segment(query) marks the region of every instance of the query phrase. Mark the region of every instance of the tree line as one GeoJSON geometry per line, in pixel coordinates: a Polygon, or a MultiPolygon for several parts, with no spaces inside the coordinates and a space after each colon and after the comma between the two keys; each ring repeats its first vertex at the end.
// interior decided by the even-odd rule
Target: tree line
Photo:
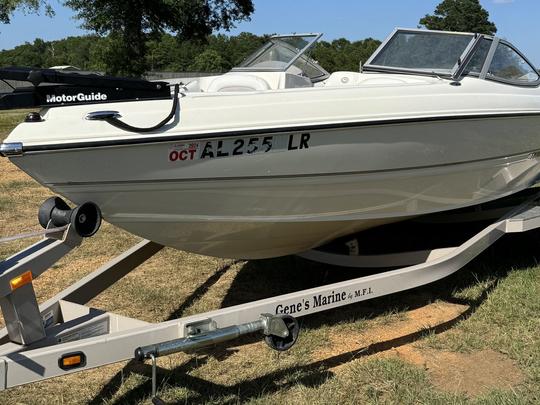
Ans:
{"type": "MultiPolygon", "coordinates": [[[[0,53],[0,66],[15,65],[42,67],[65,64],[74,65],[86,70],[98,70],[117,75],[140,76],[149,70],[224,72],[238,64],[244,57],[263,43],[268,38],[245,33],[235,36],[211,35],[218,30],[230,30],[237,22],[248,20],[255,10],[253,0],[116,0],[59,0],[61,4],[73,10],[82,27],[91,31],[94,35],[67,38],[63,40],[47,42],[40,39],[0,53]]],[[[495,24],[489,20],[489,13],[483,8],[478,0],[443,0],[437,7],[432,15],[426,15],[418,21],[420,26],[430,29],[494,34],[497,30],[495,24]]],[[[370,38],[353,42],[345,39],[319,43],[313,51],[313,57],[329,71],[357,69],[361,61],[365,61],[378,45],[379,41],[370,38]]],[[[50,0],[0,0],[0,23],[9,23],[15,11],[37,12],[44,10],[47,15],[55,15],[50,0]]]]}
{"type": "MultiPolygon", "coordinates": [[[[236,36],[218,35],[211,35],[203,40],[185,40],[164,32],[159,37],[146,41],[145,65],[152,71],[193,72],[225,72],[238,65],[251,53],[268,41],[269,36],[259,36],[249,33],[242,33],[236,36]]],[[[0,51],[0,66],[27,66],[41,68],[62,65],[73,65],[85,71],[100,71],[109,73],[110,55],[114,53],[115,40],[107,36],[89,35],[71,37],[54,41],[45,41],[37,38],[33,43],[26,43],[9,50],[0,51]]],[[[320,41],[312,51],[312,57],[330,72],[342,70],[358,70],[360,62],[365,62],[380,44],[380,41],[370,38],[353,42],[342,38],[328,42],[320,41]]]]}

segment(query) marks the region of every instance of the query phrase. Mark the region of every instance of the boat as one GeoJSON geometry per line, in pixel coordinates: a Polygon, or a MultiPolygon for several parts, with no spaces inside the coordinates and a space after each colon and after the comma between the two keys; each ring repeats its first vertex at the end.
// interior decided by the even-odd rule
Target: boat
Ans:
{"type": "Polygon", "coordinates": [[[277,35],[240,65],[224,75],[205,77],[187,83],[157,82],[45,70],[10,68],[0,69],[1,79],[27,81],[30,86],[0,96],[0,108],[41,107],[13,130],[0,146],[0,153],[47,188],[79,205],[91,201],[99,206],[105,220],[132,233],[166,246],[210,256],[247,259],[269,258],[304,252],[349,234],[414,217],[475,206],[515,194],[536,184],[540,171],[540,76],[531,62],[510,42],[490,35],[397,28],[357,72],[328,72],[309,56],[322,34],[277,35]]]}

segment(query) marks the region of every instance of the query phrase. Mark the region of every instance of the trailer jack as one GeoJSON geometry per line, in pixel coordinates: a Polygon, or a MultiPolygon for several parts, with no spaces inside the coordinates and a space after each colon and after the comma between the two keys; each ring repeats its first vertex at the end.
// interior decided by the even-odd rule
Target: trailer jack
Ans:
{"type": "Polygon", "coordinates": [[[189,352],[235,339],[241,336],[258,332],[263,333],[268,346],[277,351],[284,351],[289,349],[296,343],[299,332],[299,326],[297,320],[289,315],[282,315],[262,314],[259,320],[238,325],[231,326],[220,329],[216,328],[216,323],[211,320],[202,321],[191,325],[185,325],[189,332],[188,337],[136,348],[134,358],[140,362],[150,358],[152,366],[152,400],[156,405],[165,403],[157,395],[157,382],[156,359],[161,356],[165,356],[179,352],[189,352]]]}

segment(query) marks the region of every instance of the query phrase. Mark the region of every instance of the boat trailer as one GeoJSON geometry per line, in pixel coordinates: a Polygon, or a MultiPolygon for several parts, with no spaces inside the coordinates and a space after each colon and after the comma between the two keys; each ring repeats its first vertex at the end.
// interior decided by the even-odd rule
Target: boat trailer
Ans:
{"type": "Polygon", "coordinates": [[[91,308],[85,304],[161,250],[163,246],[148,240],[144,240],[39,306],[31,282],[98,230],[101,219],[99,209],[90,203],[72,210],[59,199],[46,200],[40,211],[39,222],[47,228],[38,242],[0,262],[0,305],[7,326],[0,332],[0,390],[127,360],[152,360],[152,395],[156,402],[156,358],[181,351],[188,352],[234,339],[243,335],[260,332],[269,346],[279,352],[294,346],[300,330],[296,318],[429,284],[448,276],[459,270],[505,234],[525,232],[540,227],[540,190],[460,245],[448,248],[370,256],[350,256],[314,251],[308,252],[300,256],[321,262],[353,267],[401,267],[371,275],[155,324],[91,308]]]}

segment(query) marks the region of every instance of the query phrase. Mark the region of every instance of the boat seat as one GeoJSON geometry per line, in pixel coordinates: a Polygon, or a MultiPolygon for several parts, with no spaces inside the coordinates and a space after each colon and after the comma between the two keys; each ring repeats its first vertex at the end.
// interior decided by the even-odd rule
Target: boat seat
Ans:
{"type": "Polygon", "coordinates": [[[256,76],[247,74],[232,74],[230,73],[216,78],[211,82],[206,91],[209,92],[238,92],[261,91],[270,90],[270,86],[265,79],[256,76]]]}

